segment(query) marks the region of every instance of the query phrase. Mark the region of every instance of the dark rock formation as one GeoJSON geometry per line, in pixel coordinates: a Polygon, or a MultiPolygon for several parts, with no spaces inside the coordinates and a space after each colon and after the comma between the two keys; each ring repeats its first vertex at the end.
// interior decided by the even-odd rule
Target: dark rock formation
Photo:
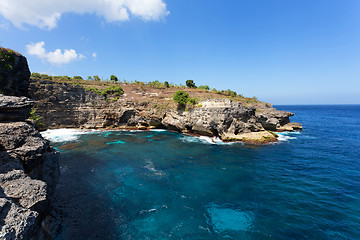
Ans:
{"type": "Polygon", "coordinates": [[[28,98],[26,97],[19,97],[7,96],[0,94],[0,122],[9,121],[24,121],[30,117],[30,111],[34,104],[34,102],[28,98]]]}
{"type": "Polygon", "coordinates": [[[8,122],[6,123],[0,123],[0,187],[1,193],[0,199],[4,204],[1,214],[3,215],[3,223],[1,226],[0,239],[32,239],[33,234],[37,234],[42,221],[48,210],[49,199],[53,193],[59,177],[59,155],[39,133],[31,124],[24,122],[8,122]]]}
{"type": "Polygon", "coordinates": [[[27,96],[30,74],[27,61],[25,57],[20,54],[9,49],[1,48],[0,46],[0,93],[5,95],[22,96],[27,96]]]}
{"type": "MultiPolygon", "coordinates": [[[[42,227],[44,220],[49,209],[50,198],[54,192],[59,176],[59,153],[49,145],[49,142],[42,137],[31,121],[25,120],[30,116],[29,112],[34,102],[25,97],[21,97],[5,96],[0,93],[0,239],[7,239],[11,240],[22,239],[28,240],[49,239],[49,234],[42,227]]],[[[30,73],[27,64],[26,59],[19,54],[11,51],[0,48],[0,89],[3,93],[13,95],[28,95],[27,91],[30,73]],[[3,55],[6,50],[7,55],[3,55]]]]}

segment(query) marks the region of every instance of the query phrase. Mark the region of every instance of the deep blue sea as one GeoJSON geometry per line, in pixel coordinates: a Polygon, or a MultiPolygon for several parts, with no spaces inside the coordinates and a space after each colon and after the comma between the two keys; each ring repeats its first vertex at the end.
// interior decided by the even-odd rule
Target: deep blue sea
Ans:
{"type": "Polygon", "coordinates": [[[51,213],[53,223],[61,223],[58,227],[52,226],[56,240],[129,239],[313,239],[360,239],[360,105],[333,105],[329,106],[277,106],[278,109],[290,111],[296,114],[292,121],[301,122],[304,128],[302,132],[282,133],[279,143],[263,146],[257,146],[241,144],[214,144],[206,138],[199,138],[166,131],[148,131],[138,132],[114,131],[104,132],[94,131],[86,134],[75,130],[60,130],[44,133],[53,140],[52,144],[61,151],[61,175],[51,213]]]}

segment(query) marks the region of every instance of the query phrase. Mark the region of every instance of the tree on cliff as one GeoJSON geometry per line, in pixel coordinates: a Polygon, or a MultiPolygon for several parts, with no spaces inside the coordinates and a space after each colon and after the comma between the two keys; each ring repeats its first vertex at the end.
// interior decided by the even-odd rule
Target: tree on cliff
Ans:
{"type": "Polygon", "coordinates": [[[189,98],[189,94],[181,90],[179,91],[178,91],[174,94],[173,99],[176,102],[180,105],[182,106],[186,105],[187,101],[188,103],[189,98]]]}
{"type": "Polygon", "coordinates": [[[118,79],[115,75],[111,75],[110,80],[114,82],[117,82],[118,80],[118,79]]]}
{"type": "Polygon", "coordinates": [[[100,82],[101,80],[99,76],[97,75],[96,74],[93,78],[94,81],[96,81],[100,82]]]}
{"type": "Polygon", "coordinates": [[[196,86],[193,80],[187,80],[186,82],[186,86],[190,88],[196,88],[196,86]]]}

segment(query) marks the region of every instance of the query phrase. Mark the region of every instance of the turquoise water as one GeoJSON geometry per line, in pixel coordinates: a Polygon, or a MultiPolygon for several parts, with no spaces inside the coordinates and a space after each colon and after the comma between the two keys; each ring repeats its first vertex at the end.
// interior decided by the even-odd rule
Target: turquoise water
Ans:
{"type": "Polygon", "coordinates": [[[212,144],[208,140],[165,131],[133,132],[93,132],[86,134],[71,132],[54,139],[53,145],[61,151],[61,179],[58,185],[51,213],[53,223],[52,230],[57,240],[106,239],[360,239],[360,106],[352,106],[279,106],[278,108],[297,113],[293,120],[303,123],[305,129],[301,132],[282,134],[280,143],[264,146],[255,146],[240,144],[212,144]]]}

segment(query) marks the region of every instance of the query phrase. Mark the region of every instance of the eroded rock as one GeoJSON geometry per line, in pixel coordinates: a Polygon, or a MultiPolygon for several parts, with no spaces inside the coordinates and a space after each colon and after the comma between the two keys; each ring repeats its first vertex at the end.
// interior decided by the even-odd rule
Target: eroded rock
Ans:
{"type": "Polygon", "coordinates": [[[6,96],[2,94],[0,94],[0,122],[11,121],[24,121],[28,118],[30,117],[30,111],[34,104],[34,102],[33,101],[26,97],[20,97],[6,96]]]}

